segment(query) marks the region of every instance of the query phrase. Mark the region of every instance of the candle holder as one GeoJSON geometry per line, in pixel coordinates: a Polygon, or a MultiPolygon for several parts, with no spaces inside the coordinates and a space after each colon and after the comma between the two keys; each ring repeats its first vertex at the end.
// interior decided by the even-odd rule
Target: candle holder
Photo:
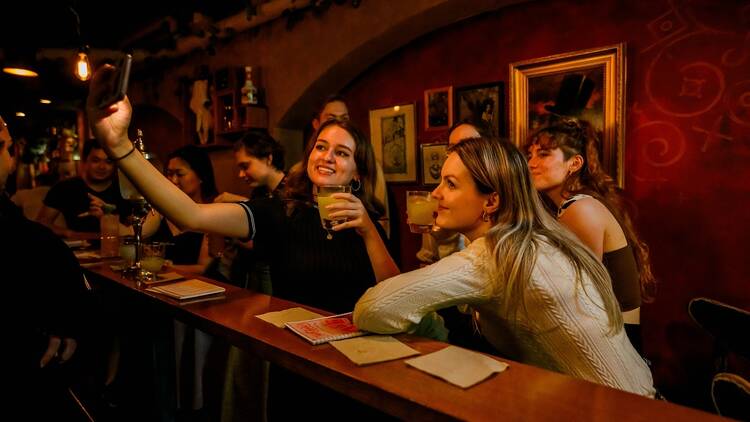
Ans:
{"type": "MultiPolygon", "coordinates": [[[[125,174],[118,170],[118,177],[121,196],[131,204],[133,210],[128,220],[132,225],[134,232],[134,252],[135,258],[131,266],[123,270],[123,277],[133,280],[140,286],[140,283],[153,280],[157,275],[142,268],[141,262],[143,255],[142,232],[143,224],[152,207],[129,180],[125,174]]],[[[143,133],[141,129],[136,130],[137,135],[133,146],[153,165],[157,163],[154,155],[146,152],[143,140],[143,133]]]]}
{"type": "Polygon", "coordinates": [[[132,213],[129,219],[134,231],[134,243],[133,243],[135,258],[131,266],[123,270],[123,276],[139,283],[146,281],[151,281],[155,277],[154,273],[142,269],[141,262],[143,255],[142,228],[146,217],[151,210],[151,205],[142,197],[127,200],[132,204],[132,213]]]}

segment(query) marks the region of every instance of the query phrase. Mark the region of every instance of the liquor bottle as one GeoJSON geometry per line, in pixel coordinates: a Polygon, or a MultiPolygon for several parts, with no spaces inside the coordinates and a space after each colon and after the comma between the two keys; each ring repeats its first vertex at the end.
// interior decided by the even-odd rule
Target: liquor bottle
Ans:
{"type": "Polygon", "coordinates": [[[245,66],[245,83],[241,90],[242,95],[241,100],[241,104],[246,105],[253,105],[258,104],[258,90],[255,86],[252,79],[252,66],[245,66]]]}

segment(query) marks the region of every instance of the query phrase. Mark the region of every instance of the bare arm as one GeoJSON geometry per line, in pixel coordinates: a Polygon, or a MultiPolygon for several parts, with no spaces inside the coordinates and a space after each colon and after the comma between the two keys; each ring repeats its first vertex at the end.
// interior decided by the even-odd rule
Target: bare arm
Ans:
{"type": "Polygon", "coordinates": [[[76,232],[63,226],[58,225],[53,222],[61,215],[60,211],[54,208],[44,205],[43,205],[37,217],[37,222],[47,227],[57,235],[64,238],[74,238],[78,237],[76,232]]]}
{"type": "Polygon", "coordinates": [[[88,116],[93,132],[109,156],[116,160],[118,166],[134,184],[141,194],[161,213],[182,228],[198,231],[215,233],[233,237],[247,237],[249,226],[245,212],[238,204],[197,204],[176,186],[170,182],[138,152],[129,153],[134,146],[127,136],[127,130],[130,123],[132,109],[127,97],[105,109],[98,108],[96,104],[101,96],[103,89],[102,78],[114,70],[111,66],[106,66],[95,73],[91,84],[87,107],[88,116]]]}
{"type": "Polygon", "coordinates": [[[249,198],[228,192],[224,192],[215,197],[213,202],[222,203],[230,203],[243,202],[248,200],[249,198]]]}
{"type": "Polygon", "coordinates": [[[576,235],[582,243],[591,249],[597,257],[601,260],[603,256],[604,248],[604,241],[606,225],[606,217],[602,206],[594,198],[587,198],[574,202],[565,212],[559,221],[576,235]]]}

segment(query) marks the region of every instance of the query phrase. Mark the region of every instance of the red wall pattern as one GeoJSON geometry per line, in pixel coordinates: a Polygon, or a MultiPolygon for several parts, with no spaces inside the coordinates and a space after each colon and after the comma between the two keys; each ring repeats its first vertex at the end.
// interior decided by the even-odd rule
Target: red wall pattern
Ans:
{"type": "MultiPolygon", "coordinates": [[[[655,363],[656,384],[679,401],[695,403],[705,398],[711,339],[692,324],[685,309],[691,297],[706,296],[750,309],[750,265],[746,239],[750,233],[750,165],[750,1],[709,0],[636,2],[611,0],[589,1],[559,1],[530,2],[468,20],[425,36],[394,52],[351,83],[345,91],[354,120],[367,131],[369,109],[411,102],[417,103],[418,143],[434,142],[440,134],[424,131],[423,90],[448,85],[458,86],[502,80],[506,82],[505,91],[507,97],[508,64],[515,61],[626,42],[628,67],[626,121],[626,194],[642,237],[650,246],[654,270],[660,282],[656,303],[643,306],[644,351],[655,363]]],[[[414,269],[419,236],[409,234],[403,220],[400,224],[403,269],[414,269]]],[[[405,214],[404,191],[414,186],[391,185],[399,215],[405,214]]]]}

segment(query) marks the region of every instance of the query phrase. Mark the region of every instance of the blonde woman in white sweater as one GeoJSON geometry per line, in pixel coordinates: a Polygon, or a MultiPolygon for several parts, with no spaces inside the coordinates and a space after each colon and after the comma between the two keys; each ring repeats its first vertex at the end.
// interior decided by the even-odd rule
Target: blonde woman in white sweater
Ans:
{"type": "Polygon", "coordinates": [[[472,242],[469,247],[430,266],[385,280],[366,292],[355,307],[354,318],[357,326],[370,332],[391,333],[412,331],[426,314],[441,308],[465,304],[470,306],[484,336],[502,353],[509,358],[637,394],[652,397],[655,392],[649,369],[630,343],[623,329],[623,320],[606,270],[595,256],[545,211],[531,182],[525,158],[511,143],[486,139],[471,139],[451,147],[441,173],[441,183],[432,193],[439,202],[437,223],[440,227],[461,232],[472,242]]]}

